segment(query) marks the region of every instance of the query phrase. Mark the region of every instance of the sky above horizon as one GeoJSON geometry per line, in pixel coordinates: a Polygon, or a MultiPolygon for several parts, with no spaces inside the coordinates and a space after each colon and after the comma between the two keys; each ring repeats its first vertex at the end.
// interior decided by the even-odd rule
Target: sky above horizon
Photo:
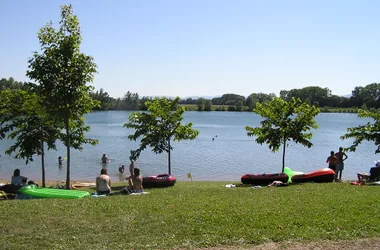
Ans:
{"type": "Polygon", "coordinates": [[[83,42],[81,48],[83,53],[93,56],[98,68],[93,84],[98,91],[101,87],[113,97],[122,97],[128,90],[141,96],[214,96],[231,93],[247,96],[252,93],[274,93],[278,96],[280,91],[311,86],[328,87],[335,95],[348,95],[357,86],[362,86],[379,81],[380,52],[378,27],[380,23],[380,1],[328,0],[313,1],[295,0],[197,0],[185,1],[171,0],[147,1],[115,0],[109,1],[91,0],[73,1],[57,0],[0,0],[0,72],[0,78],[12,77],[18,81],[29,81],[25,74],[32,52],[40,49],[36,33],[51,20],[56,28],[60,19],[60,6],[71,3],[81,25],[83,42]]]}

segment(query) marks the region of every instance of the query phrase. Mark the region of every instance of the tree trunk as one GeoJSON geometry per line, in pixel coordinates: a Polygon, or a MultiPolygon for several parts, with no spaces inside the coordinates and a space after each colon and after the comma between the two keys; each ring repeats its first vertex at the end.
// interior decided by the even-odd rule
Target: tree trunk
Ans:
{"type": "Polygon", "coordinates": [[[284,173],[285,163],[285,155],[286,143],[285,136],[284,139],[283,143],[284,143],[283,147],[283,151],[282,164],[282,173],[284,173]]]}
{"type": "Polygon", "coordinates": [[[168,143],[169,147],[168,156],[168,174],[171,175],[171,152],[170,143],[170,139],[169,137],[168,143]]]}
{"type": "Polygon", "coordinates": [[[42,166],[41,164],[42,176],[42,187],[46,187],[45,182],[45,164],[44,160],[45,162],[44,157],[44,142],[42,142],[41,145],[42,152],[41,155],[41,162],[42,166]]]}
{"type": "Polygon", "coordinates": [[[66,139],[67,157],[67,167],[66,184],[66,189],[70,189],[70,133],[69,122],[67,119],[66,124],[66,139]]]}

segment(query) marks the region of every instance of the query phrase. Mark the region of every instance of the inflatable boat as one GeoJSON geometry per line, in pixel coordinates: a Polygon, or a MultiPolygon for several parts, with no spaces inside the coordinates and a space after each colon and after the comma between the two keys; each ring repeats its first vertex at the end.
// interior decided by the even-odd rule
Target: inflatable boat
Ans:
{"type": "Polygon", "coordinates": [[[292,178],[291,177],[293,183],[316,182],[317,183],[329,182],[331,182],[333,181],[335,177],[335,173],[332,169],[328,168],[324,168],[313,172],[299,175],[293,175],[292,178]]]}
{"type": "Polygon", "coordinates": [[[27,195],[33,198],[58,198],[71,199],[75,199],[85,197],[90,195],[90,193],[85,191],[68,190],[62,189],[44,188],[38,187],[35,185],[27,185],[18,190],[18,192],[22,194],[27,195]]]}
{"type": "Polygon", "coordinates": [[[281,181],[285,183],[287,183],[288,179],[289,178],[287,174],[283,173],[275,173],[271,174],[246,174],[241,177],[241,182],[244,184],[262,185],[266,185],[270,184],[274,181],[281,181]]]}
{"type": "Polygon", "coordinates": [[[144,188],[160,187],[164,187],[173,186],[176,182],[176,178],[173,176],[166,174],[158,174],[160,175],[151,176],[147,176],[143,177],[143,182],[142,184],[144,188]]]}

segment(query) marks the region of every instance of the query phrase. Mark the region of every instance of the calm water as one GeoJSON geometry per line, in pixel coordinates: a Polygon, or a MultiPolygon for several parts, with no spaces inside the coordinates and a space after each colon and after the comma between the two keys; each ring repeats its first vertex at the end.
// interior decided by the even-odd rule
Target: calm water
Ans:
{"type": "MultiPolygon", "coordinates": [[[[178,180],[187,180],[186,173],[191,172],[194,180],[218,180],[239,181],[241,176],[246,173],[263,173],[280,172],[282,165],[282,151],[272,153],[266,145],[260,145],[255,142],[253,137],[248,137],[244,128],[246,125],[253,126],[259,126],[260,117],[253,113],[245,112],[186,112],[184,122],[192,122],[194,127],[200,131],[199,137],[192,141],[173,142],[174,151],[172,153],[172,174],[176,176],[178,180]]],[[[91,127],[88,137],[99,139],[99,144],[95,146],[85,145],[83,152],[72,150],[72,180],[93,180],[98,174],[102,166],[100,159],[103,153],[107,154],[111,161],[107,166],[110,174],[115,181],[123,177],[118,174],[118,167],[122,164],[128,165],[129,151],[137,147],[137,143],[129,141],[127,137],[132,131],[123,127],[131,112],[123,111],[92,112],[86,116],[86,121],[91,127]]],[[[292,143],[287,147],[286,158],[286,165],[294,170],[307,172],[326,167],[325,161],[331,150],[336,151],[339,146],[349,146],[352,141],[340,140],[340,136],[346,132],[346,128],[366,123],[355,114],[319,114],[316,118],[320,128],[314,131],[313,142],[314,146],[310,149],[297,144],[292,143]]],[[[25,161],[15,159],[3,153],[13,142],[4,139],[0,144],[0,179],[9,179],[15,168],[20,168],[22,174],[34,180],[39,180],[41,176],[39,157],[35,157],[35,161],[25,166],[25,161]]],[[[355,179],[357,171],[368,171],[369,167],[373,166],[378,157],[374,154],[375,148],[373,143],[365,142],[353,153],[348,153],[348,158],[345,162],[344,179],[355,179]]],[[[167,173],[167,154],[156,155],[147,148],[136,163],[136,166],[141,168],[143,175],[151,175],[161,173],[167,173]]],[[[47,180],[64,180],[66,175],[66,166],[59,168],[57,162],[58,156],[65,157],[65,148],[60,144],[57,151],[47,151],[46,156],[47,180]]]]}

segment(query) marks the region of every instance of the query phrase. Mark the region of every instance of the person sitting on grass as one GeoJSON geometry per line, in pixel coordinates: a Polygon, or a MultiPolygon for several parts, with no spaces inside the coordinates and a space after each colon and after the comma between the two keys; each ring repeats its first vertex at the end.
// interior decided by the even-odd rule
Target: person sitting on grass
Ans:
{"type": "Polygon", "coordinates": [[[100,174],[96,179],[96,191],[98,195],[109,195],[111,192],[111,180],[109,175],[108,177],[108,174],[107,169],[102,169],[100,174]]]}
{"type": "Polygon", "coordinates": [[[133,174],[127,177],[126,180],[128,180],[128,186],[124,191],[124,193],[129,193],[127,194],[134,193],[143,193],[142,177],[140,175],[140,169],[138,168],[133,168],[133,174]]]}
{"type": "Polygon", "coordinates": [[[376,161],[375,167],[371,167],[369,175],[368,173],[360,173],[362,172],[357,173],[358,180],[359,182],[363,182],[365,180],[373,180],[380,177],[380,161],[376,161]]]}
{"type": "Polygon", "coordinates": [[[27,179],[29,178],[20,175],[20,169],[15,169],[14,172],[13,176],[11,178],[11,184],[18,185],[26,185],[27,179]]]}

